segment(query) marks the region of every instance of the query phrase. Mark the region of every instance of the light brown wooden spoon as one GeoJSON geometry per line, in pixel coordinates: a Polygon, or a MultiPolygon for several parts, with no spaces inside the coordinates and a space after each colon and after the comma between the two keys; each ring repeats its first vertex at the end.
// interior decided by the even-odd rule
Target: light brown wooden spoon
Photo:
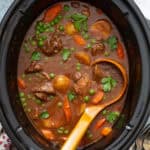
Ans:
{"type": "Polygon", "coordinates": [[[109,63],[113,65],[120,71],[124,81],[123,84],[121,92],[113,99],[106,103],[98,105],[92,106],[87,107],[81,117],[72,131],[69,136],[67,140],[62,147],[61,150],[75,150],[80,142],[86,131],[93,120],[97,115],[99,113],[104,109],[109,106],[115,103],[121,99],[125,92],[127,88],[128,83],[128,79],[127,74],[125,69],[122,65],[115,61],[110,59],[98,59],[91,64],[94,65],[98,63],[109,63]]]}

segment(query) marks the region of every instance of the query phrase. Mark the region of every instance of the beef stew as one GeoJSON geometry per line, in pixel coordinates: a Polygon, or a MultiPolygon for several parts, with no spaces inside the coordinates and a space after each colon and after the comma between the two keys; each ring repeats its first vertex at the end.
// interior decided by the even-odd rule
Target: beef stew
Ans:
{"type": "MultiPolygon", "coordinates": [[[[116,68],[106,63],[91,65],[95,60],[100,58],[111,59],[116,61],[126,68],[127,75],[128,73],[128,60],[125,47],[118,31],[114,24],[111,21],[101,10],[85,3],[77,2],[64,2],[62,3],[58,3],[45,10],[34,22],[28,32],[24,40],[20,53],[18,65],[18,84],[20,100],[28,118],[40,134],[48,140],[61,145],[66,141],[69,134],[74,127],[84,111],[86,106],[95,105],[107,102],[118,94],[123,84],[122,77],[116,68]]],[[[126,96],[124,92],[122,100],[114,104],[106,109],[100,114],[96,118],[90,126],[86,134],[81,142],[81,146],[89,144],[101,139],[109,134],[113,130],[113,126],[119,117],[125,118],[121,113],[123,108],[126,96]]]]}

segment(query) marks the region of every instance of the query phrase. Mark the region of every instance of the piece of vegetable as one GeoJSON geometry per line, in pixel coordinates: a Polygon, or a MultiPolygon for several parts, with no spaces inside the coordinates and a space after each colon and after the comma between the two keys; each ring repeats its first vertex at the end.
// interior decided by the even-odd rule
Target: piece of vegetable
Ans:
{"type": "Polygon", "coordinates": [[[89,96],[85,96],[83,99],[85,103],[88,103],[90,101],[90,97],[89,96]]]}
{"type": "Polygon", "coordinates": [[[21,98],[25,96],[24,92],[19,92],[19,97],[21,98]]]}
{"type": "Polygon", "coordinates": [[[105,92],[109,92],[113,89],[112,88],[116,87],[117,81],[111,77],[106,77],[101,80],[101,81],[104,93],[105,92]]]}
{"type": "Polygon", "coordinates": [[[64,26],[62,25],[60,25],[59,28],[60,31],[64,31],[64,26]]]}
{"type": "Polygon", "coordinates": [[[91,59],[88,53],[81,51],[75,53],[75,58],[79,60],[79,62],[86,65],[90,65],[91,63],[91,59]]]}
{"type": "Polygon", "coordinates": [[[79,71],[81,70],[81,65],[82,64],[78,63],[76,65],[76,70],[79,71]]]}
{"type": "Polygon", "coordinates": [[[64,93],[69,89],[70,85],[70,80],[67,76],[63,75],[58,75],[54,78],[53,83],[53,85],[55,89],[59,91],[64,93]]]}
{"type": "Polygon", "coordinates": [[[41,131],[44,137],[49,140],[54,140],[55,138],[54,134],[52,133],[53,132],[47,129],[41,129],[41,131]]]}
{"type": "Polygon", "coordinates": [[[103,98],[104,96],[104,92],[102,91],[98,91],[94,96],[92,99],[92,103],[94,104],[98,104],[103,98]]]}
{"type": "Polygon", "coordinates": [[[30,49],[28,43],[24,43],[23,47],[26,53],[29,53],[30,51],[30,49]]]}
{"type": "Polygon", "coordinates": [[[54,6],[49,9],[45,12],[44,19],[43,18],[44,22],[49,22],[53,20],[60,12],[62,9],[62,5],[60,4],[58,4],[54,6]]]}
{"type": "Polygon", "coordinates": [[[88,27],[87,23],[88,17],[85,15],[78,13],[74,13],[76,14],[71,15],[71,17],[73,21],[73,23],[76,29],[80,32],[80,31],[84,31],[87,32],[88,31],[88,27]]]}
{"type": "Polygon", "coordinates": [[[93,136],[93,134],[89,131],[87,131],[87,138],[91,140],[93,136]]]}
{"type": "Polygon", "coordinates": [[[48,111],[45,111],[43,112],[39,115],[40,119],[47,119],[51,116],[50,115],[48,111]]]}
{"type": "Polygon", "coordinates": [[[70,10],[70,6],[68,5],[64,5],[63,9],[67,12],[68,11],[70,10]]]}
{"type": "Polygon", "coordinates": [[[104,127],[101,132],[102,135],[105,136],[106,136],[112,132],[112,128],[110,127],[104,127]]]}
{"type": "Polygon", "coordinates": [[[69,100],[69,101],[73,101],[76,97],[75,93],[70,91],[67,95],[69,100]]]}
{"type": "Polygon", "coordinates": [[[117,48],[117,40],[116,36],[110,36],[112,37],[108,38],[107,42],[111,50],[116,50],[117,48]]]}
{"type": "Polygon", "coordinates": [[[58,102],[57,105],[57,106],[61,108],[63,105],[63,103],[62,102],[58,102]]]}
{"type": "Polygon", "coordinates": [[[77,31],[75,28],[73,23],[69,22],[67,22],[65,26],[65,31],[68,35],[72,35],[76,33],[77,31]]]}
{"type": "Polygon", "coordinates": [[[122,44],[119,42],[118,41],[117,54],[120,59],[123,59],[124,57],[124,52],[122,44]]]}
{"type": "Polygon", "coordinates": [[[109,112],[106,117],[106,120],[111,123],[114,123],[120,115],[120,113],[116,111],[114,112],[109,112]]]}
{"type": "Polygon", "coordinates": [[[98,120],[94,128],[96,129],[94,130],[96,130],[102,127],[106,120],[107,119],[103,118],[99,120],[98,120]]]}
{"type": "Polygon", "coordinates": [[[117,122],[116,128],[117,127],[119,129],[121,129],[123,126],[125,122],[125,116],[126,115],[122,114],[117,122]]]}
{"type": "Polygon", "coordinates": [[[89,92],[89,93],[91,96],[95,94],[95,90],[94,89],[90,89],[89,92]]]}
{"type": "Polygon", "coordinates": [[[71,120],[72,115],[71,110],[71,109],[67,95],[66,97],[65,95],[63,108],[65,115],[67,123],[68,122],[72,121],[71,120]]]}
{"type": "Polygon", "coordinates": [[[19,78],[18,79],[18,87],[21,89],[25,89],[26,87],[25,81],[23,79],[19,78]]]}
{"type": "Polygon", "coordinates": [[[85,46],[86,44],[86,40],[85,42],[84,38],[81,38],[83,37],[77,34],[72,36],[74,37],[73,38],[76,43],[77,44],[81,46],[85,46]]]}
{"type": "Polygon", "coordinates": [[[62,57],[63,61],[67,61],[71,55],[71,51],[69,49],[65,48],[63,49],[61,55],[62,53],[62,57]]]}
{"type": "Polygon", "coordinates": [[[90,28],[91,33],[95,35],[95,37],[99,38],[97,39],[101,39],[105,40],[110,36],[112,29],[112,27],[109,21],[105,19],[101,19],[101,20],[95,22],[90,28]]]}
{"type": "Polygon", "coordinates": [[[49,76],[51,79],[54,79],[55,75],[54,73],[50,73],[49,76]]]}
{"type": "Polygon", "coordinates": [[[63,134],[65,129],[64,127],[61,127],[57,129],[57,131],[59,134],[63,134]]]}
{"type": "Polygon", "coordinates": [[[40,52],[36,52],[36,51],[32,53],[31,60],[33,61],[37,61],[41,59],[41,53],[40,52]]]}

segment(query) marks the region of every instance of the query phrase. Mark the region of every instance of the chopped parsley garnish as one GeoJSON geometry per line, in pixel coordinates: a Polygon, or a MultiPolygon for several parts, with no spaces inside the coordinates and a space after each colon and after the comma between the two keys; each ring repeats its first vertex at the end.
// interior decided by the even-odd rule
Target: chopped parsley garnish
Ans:
{"type": "Polygon", "coordinates": [[[75,93],[74,92],[70,92],[67,94],[69,101],[73,101],[76,97],[75,93]]]}
{"type": "Polygon", "coordinates": [[[70,9],[69,5],[64,5],[64,9],[63,7],[64,11],[66,11],[66,12],[70,10],[70,9]]]}
{"type": "Polygon", "coordinates": [[[111,123],[113,123],[117,120],[120,115],[120,113],[116,111],[114,112],[109,112],[106,117],[106,120],[111,123]]]}
{"type": "Polygon", "coordinates": [[[117,49],[117,38],[114,36],[112,36],[108,38],[107,42],[111,50],[113,50],[117,49]]]}
{"type": "Polygon", "coordinates": [[[39,52],[33,52],[31,58],[32,61],[37,61],[41,59],[41,53],[39,52]]]}
{"type": "Polygon", "coordinates": [[[73,20],[73,23],[75,27],[78,31],[83,31],[87,32],[88,31],[88,27],[87,23],[88,17],[85,15],[79,13],[75,13],[71,15],[71,19],[73,20]]]}
{"type": "Polygon", "coordinates": [[[71,55],[71,51],[69,49],[65,48],[62,50],[62,57],[63,61],[67,61],[71,55]]]}
{"type": "Polygon", "coordinates": [[[122,128],[125,122],[125,115],[123,113],[119,118],[118,122],[117,123],[117,128],[120,129],[122,128]]]}
{"type": "Polygon", "coordinates": [[[104,92],[109,92],[113,89],[112,88],[116,87],[117,81],[115,80],[111,77],[106,77],[101,80],[102,86],[104,92]]]}
{"type": "Polygon", "coordinates": [[[117,49],[117,38],[114,36],[112,36],[108,38],[107,42],[109,46],[112,51],[116,49],[117,49]]]}

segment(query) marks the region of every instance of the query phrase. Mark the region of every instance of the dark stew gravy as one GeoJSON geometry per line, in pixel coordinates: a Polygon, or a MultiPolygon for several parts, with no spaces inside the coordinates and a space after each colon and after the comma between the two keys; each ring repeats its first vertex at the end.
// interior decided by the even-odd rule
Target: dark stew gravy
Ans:
{"type": "MultiPolygon", "coordinates": [[[[27,33],[22,45],[19,58],[18,69],[18,84],[20,100],[27,116],[36,129],[45,139],[61,145],[67,140],[67,138],[79,119],[87,106],[101,104],[110,100],[119,93],[123,83],[123,79],[119,71],[112,65],[105,63],[90,65],[97,59],[112,59],[124,66],[128,75],[128,61],[126,51],[120,35],[116,27],[106,15],[100,10],[88,4],[79,2],[61,2],[63,3],[58,3],[45,10],[34,22],[27,33]]],[[[118,102],[104,110],[95,118],[81,142],[82,147],[95,141],[99,140],[108,135],[112,132],[114,123],[116,122],[124,106],[125,94],[124,97],[118,102]]]]}

